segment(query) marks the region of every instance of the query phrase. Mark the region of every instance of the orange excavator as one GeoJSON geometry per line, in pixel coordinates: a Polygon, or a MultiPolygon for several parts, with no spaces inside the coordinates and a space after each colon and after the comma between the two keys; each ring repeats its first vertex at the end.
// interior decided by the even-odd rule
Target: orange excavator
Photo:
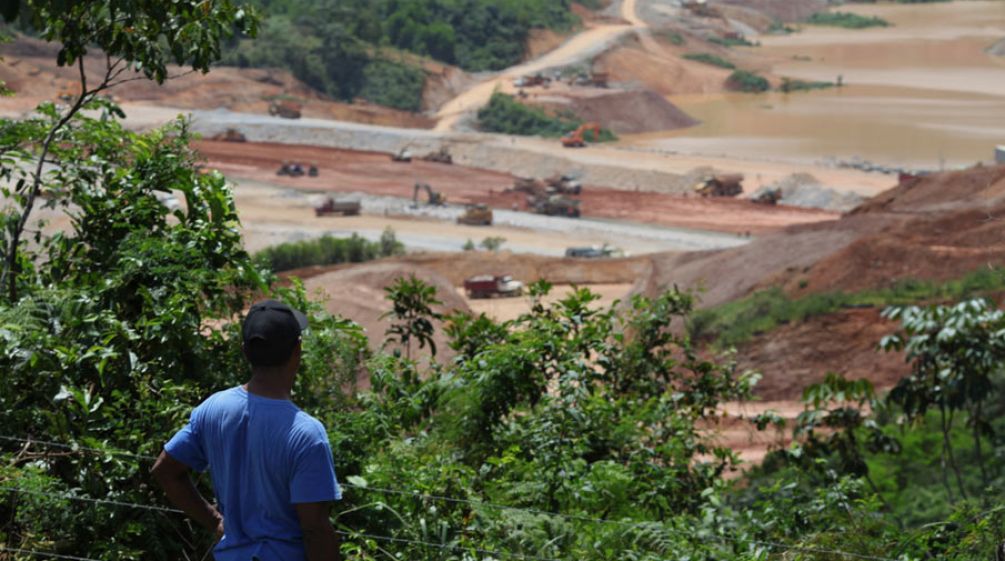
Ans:
{"type": "Polygon", "coordinates": [[[584,123],[575,130],[565,135],[561,138],[562,146],[568,148],[585,147],[586,143],[584,139],[584,133],[592,130],[593,134],[593,142],[598,141],[600,136],[600,126],[596,123],[584,123]]]}

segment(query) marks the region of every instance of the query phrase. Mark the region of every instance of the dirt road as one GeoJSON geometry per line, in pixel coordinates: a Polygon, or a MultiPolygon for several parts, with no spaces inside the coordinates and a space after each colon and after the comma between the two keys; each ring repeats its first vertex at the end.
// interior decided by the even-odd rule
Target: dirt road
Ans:
{"type": "Polygon", "coordinates": [[[568,65],[601,53],[611,45],[634,29],[632,25],[618,25],[605,24],[587,29],[571,38],[562,45],[539,58],[504,70],[477,84],[443,105],[436,114],[438,122],[434,130],[440,132],[455,130],[465,116],[471,114],[487,103],[493,92],[497,90],[510,93],[516,90],[512,85],[512,80],[520,76],[537,73],[550,68],[568,65]]]}

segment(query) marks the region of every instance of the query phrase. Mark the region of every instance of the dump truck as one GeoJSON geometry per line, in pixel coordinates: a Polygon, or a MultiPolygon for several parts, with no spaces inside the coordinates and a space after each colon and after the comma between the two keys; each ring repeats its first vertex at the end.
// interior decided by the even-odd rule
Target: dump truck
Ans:
{"type": "Polygon", "coordinates": [[[465,213],[457,218],[457,223],[460,224],[480,226],[487,226],[493,223],[493,211],[484,204],[478,204],[476,205],[470,205],[466,208],[465,213]]]}
{"type": "Polygon", "coordinates": [[[703,197],[735,197],[739,195],[743,192],[742,182],[745,177],[741,174],[724,174],[709,177],[699,184],[694,187],[695,192],[703,197]]]}
{"type": "Polygon", "coordinates": [[[782,199],[782,190],[778,188],[773,189],[765,189],[750,199],[753,203],[767,205],[777,205],[778,201],[782,199]]]}
{"type": "Polygon", "coordinates": [[[586,147],[586,141],[583,135],[588,131],[592,131],[593,135],[593,142],[599,141],[600,135],[600,126],[596,123],[584,123],[575,130],[563,136],[561,139],[562,146],[567,148],[582,147],[586,147]]]}
{"type": "Polygon", "coordinates": [[[247,142],[246,136],[236,129],[232,128],[227,128],[225,131],[212,136],[211,140],[231,142],[247,142]]]}
{"type": "Polygon", "coordinates": [[[580,217],[580,201],[563,195],[555,194],[557,195],[535,196],[528,197],[528,205],[533,212],[550,216],[563,216],[572,218],[576,218],[580,217]]]}
{"type": "Polygon", "coordinates": [[[523,294],[524,284],[520,281],[514,280],[511,275],[501,275],[497,276],[489,275],[478,275],[464,280],[464,288],[469,298],[490,298],[498,296],[501,297],[516,297],[523,294]]]}
{"type": "Polygon", "coordinates": [[[434,190],[432,188],[429,184],[417,182],[414,186],[413,195],[413,201],[414,205],[418,205],[418,200],[420,191],[425,191],[427,198],[427,204],[435,206],[444,206],[446,203],[446,196],[441,193],[434,190]]]}
{"type": "Polygon", "coordinates": [[[289,100],[273,100],[269,106],[269,115],[290,119],[299,119],[301,116],[302,108],[302,104],[289,100]]]}
{"type": "Polygon", "coordinates": [[[340,202],[331,197],[326,197],[320,204],[314,207],[315,213],[317,217],[334,215],[351,216],[359,215],[361,211],[361,203],[357,201],[344,201],[340,202]]]}
{"type": "Polygon", "coordinates": [[[557,174],[543,180],[546,185],[553,190],[554,193],[565,194],[572,194],[577,195],[581,194],[582,188],[581,182],[574,176],[566,174],[557,174]]]}

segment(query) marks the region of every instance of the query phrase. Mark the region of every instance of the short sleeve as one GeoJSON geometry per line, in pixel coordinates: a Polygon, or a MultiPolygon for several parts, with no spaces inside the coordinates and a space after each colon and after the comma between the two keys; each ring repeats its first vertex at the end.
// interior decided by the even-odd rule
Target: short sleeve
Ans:
{"type": "Polygon", "coordinates": [[[333,460],[332,452],[323,429],[320,429],[318,435],[313,438],[296,453],[289,490],[291,503],[327,502],[341,499],[341,490],[336,477],[333,460]]]}
{"type": "Polygon", "coordinates": [[[188,424],[174,435],[165,446],[165,452],[176,460],[199,472],[204,471],[207,466],[206,455],[199,437],[199,422],[201,418],[201,408],[197,407],[192,413],[188,424]]]}

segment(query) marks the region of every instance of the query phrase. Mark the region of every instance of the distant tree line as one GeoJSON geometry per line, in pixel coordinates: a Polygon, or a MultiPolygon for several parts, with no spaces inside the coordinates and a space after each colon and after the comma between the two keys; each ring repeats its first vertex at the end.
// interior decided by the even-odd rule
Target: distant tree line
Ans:
{"type": "Polygon", "coordinates": [[[374,103],[411,111],[420,110],[425,72],[403,53],[411,53],[474,71],[498,70],[519,62],[524,56],[529,32],[535,28],[569,29],[579,21],[570,11],[571,0],[250,0],[262,13],[261,29],[255,41],[237,36],[225,50],[223,64],[247,67],[275,67],[289,69],[296,78],[337,99],[350,100],[360,97],[374,103]]]}

